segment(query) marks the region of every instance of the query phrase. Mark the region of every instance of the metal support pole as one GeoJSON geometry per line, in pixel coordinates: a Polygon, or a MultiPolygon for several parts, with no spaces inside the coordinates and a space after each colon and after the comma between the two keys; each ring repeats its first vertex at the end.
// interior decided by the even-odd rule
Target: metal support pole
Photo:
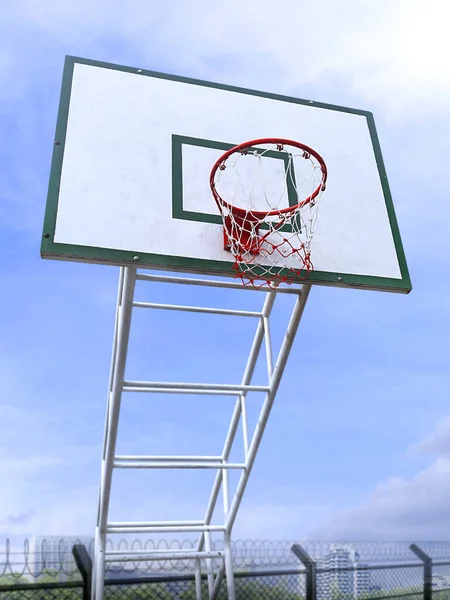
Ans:
{"type": "Polygon", "coordinates": [[[107,519],[112,479],[112,470],[114,459],[121,401],[131,322],[132,308],[136,279],[136,267],[126,267],[121,270],[115,332],[111,365],[110,386],[107,405],[107,415],[105,427],[105,438],[104,442],[99,500],[98,518],[95,539],[94,562],[94,571],[95,585],[92,590],[93,600],[103,600],[107,519]]]}
{"type": "Polygon", "coordinates": [[[317,582],[316,563],[304,549],[298,544],[294,544],[291,549],[294,554],[302,563],[305,567],[306,571],[306,593],[305,600],[316,600],[317,596],[317,582]]]}
{"type": "Polygon", "coordinates": [[[424,576],[423,578],[424,582],[423,591],[423,600],[432,600],[433,592],[432,582],[433,568],[433,562],[431,557],[422,550],[419,546],[415,544],[411,544],[409,547],[412,552],[423,562],[423,572],[424,576]]]}
{"type": "Polygon", "coordinates": [[[89,600],[92,592],[92,562],[86,549],[84,545],[77,544],[73,546],[72,551],[76,564],[81,575],[83,580],[83,600],[89,600]]]}
{"type": "MultiPolygon", "coordinates": [[[[235,600],[236,595],[235,592],[235,585],[233,569],[231,538],[230,530],[226,528],[224,532],[225,563],[226,580],[228,595],[228,600],[235,600]]],[[[222,486],[224,521],[226,522],[229,513],[230,505],[229,476],[229,472],[225,470],[222,474],[222,486]]]]}
{"type": "Polygon", "coordinates": [[[195,582],[196,596],[197,600],[202,600],[202,591],[201,570],[201,565],[200,560],[198,557],[195,561],[195,582]]]}

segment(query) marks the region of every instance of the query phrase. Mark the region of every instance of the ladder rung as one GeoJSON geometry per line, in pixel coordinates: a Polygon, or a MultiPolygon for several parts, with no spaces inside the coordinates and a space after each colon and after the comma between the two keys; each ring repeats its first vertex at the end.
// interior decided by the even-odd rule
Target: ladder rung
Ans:
{"type": "Polygon", "coordinates": [[[172,532],[176,533],[183,532],[213,532],[211,531],[222,532],[226,530],[225,526],[203,525],[184,525],[177,526],[155,525],[143,525],[138,522],[137,524],[133,522],[125,523],[118,523],[112,522],[107,524],[106,529],[107,533],[114,534],[125,533],[168,533],[172,532]]]}
{"type": "Polygon", "coordinates": [[[240,469],[246,469],[246,463],[232,463],[222,462],[222,460],[206,461],[200,456],[200,460],[182,460],[170,461],[164,458],[161,460],[157,460],[157,457],[149,457],[148,461],[144,456],[140,460],[133,457],[116,457],[113,464],[114,468],[159,469],[240,469]]]}
{"type": "Polygon", "coordinates": [[[120,461],[156,461],[161,462],[165,461],[169,462],[178,461],[176,462],[191,461],[201,461],[206,462],[217,461],[221,461],[223,460],[222,456],[212,456],[184,455],[161,455],[157,456],[149,455],[116,455],[113,459],[120,461]]]}
{"type": "MultiPolygon", "coordinates": [[[[205,522],[201,520],[180,520],[176,521],[161,521],[123,522],[110,522],[109,525],[126,527],[131,526],[145,527],[146,526],[153,526],[157,527],[164,526],[192,526],[196,525],[200,526],[205,525],[205,522]]],[[[161,551],[165,551],[165,549],[161,549],[161,551]]]]}
{"type": "MultiPolygon", "coordinates": [[[[241,283],[233,282],[225,282],[212,280],[179,277],[173,276],[164,276],[141,273],[137,273],[136,278],[137,280],[163,282],[211,287],[228,288],[248,291],[275,292],[274,289],[267,286],[262,286],[254,289],[252,286],[245,286],[241,283]]],[[[301,296],[302,292],[301,288],[294,286],[290,286],[288,287],[278,287],[276,293],[282,293],[293,294],[301,296]]]]}
{"type": "Polygon", "coordinates": [[[223,551],[203,551],[199,552],[194,550],[181,550],[177,551],[169,550],[165,551],[160,549],[153,551],[106,551],[105,555],[107,562],[124,561],[154,561],[175,560],[206,559],[221,558],[225,555],[223,551]]]}
{"type": "Polygon", "coordinates": [[[270,387],[268,386],[233,384],[190,383],[169,382],[124,381],[123,386],[123,391],[143,391],[150,388],[157,389],[162,388],[175,391],[180,390],[191,390],[195,389],[199,390],[203,389],[223,391],[240,392],[247,392],[251,391],[258,392],[266,392],[270,391],[270,387]]]}
{"type": "Polygon", "coordinates": [[[189,312],[205,313],[214,314],[247,317],[253,317],[262,318],[262,312],[227,309],[215,308],[180,305],[162,304],[157,303],[139,302],[133,302],[133,307],[142,308],[169,310],[189,312]]]}
{"type": "Polygon", "coordinates": [[[205,395],[228,396],[235,396],[240,393],[232,390],[220,390],[204,388],[202,389],[178,389],[174,390],[173,388],[137,388],[129,389],[131,388],[124,387],[122,392],[133,392],[156,393],[161,394],[159,393],[180,394],[205,395]]]}

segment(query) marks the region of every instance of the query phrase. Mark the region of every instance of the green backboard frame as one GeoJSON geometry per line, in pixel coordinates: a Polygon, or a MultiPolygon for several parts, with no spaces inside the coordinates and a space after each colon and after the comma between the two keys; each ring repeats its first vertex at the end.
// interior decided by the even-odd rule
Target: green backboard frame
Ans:
{"type": "MultiPolygon", "coordinates": [[[[67,55],[65,62],[47,200],[41,246],[41,254],[43,258],[122,266],[134,264],[144,268],[233,277],[232,262],[225,262],[120,250],[113,248],[106,248],[65,244],[55,242],[55,234],[60,186],[68,121],[74,65],[80,64],[131,73],[141,76],[163,79],[268,98],[290,103],[301,104],[360,115],[366,118],[370,133],[400,270],[401,278],[394,278],[313,271],[308,275],[308,283],[375,290],[409,293],[412,287],[404,251],[373,116],[370,112],[312,101],[187,78],[75,57],[67,55]]],[[[174,168],[172,175],[173,191],[173,216],[177,218],[212,219],[208,216],[183,214],[183,210],[180,204],[179,175],[174,168]]],[[[174,161],[181,160],[181,143],[211,144],[217,148],[222,144],[224,151],[230,146],[222,142],[174,136],[172,147],[174,161]]],[[[218,214],[216,222],[221,222],[218,214]]]]}

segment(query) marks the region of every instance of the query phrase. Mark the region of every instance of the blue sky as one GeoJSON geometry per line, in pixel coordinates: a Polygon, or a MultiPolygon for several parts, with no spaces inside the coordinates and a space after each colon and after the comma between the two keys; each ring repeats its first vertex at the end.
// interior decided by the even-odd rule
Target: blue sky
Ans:
{"type": "MultiPolygon", "coordinates": [[[[68,0],[52,3],[41,0],[4,0],[0,17],[0,184],[1,268],[0,405],[0,539],[32,534],[89,534],[94,531],[106,395],[118,273],[117,268],[42,261],[39,250],[64,55],[69,54],[365,109],[374,112],[414,288],[409,296],[320,288],[312,292],[236,525],[235,538],[450,539],[450,443],[449,378],[450,314],[448,172],[450,84],[444,61],[450,50],[443,18],[445,0],[389,0],[373,2],[323,0],[313,3],[284,0],[274,3],[228,1],[214,6],[209,2],[166,2],[156,9],[146,1],[68,0]]],[[[196,318],[138,315],[130,349],[133,378],[202,379],[217,381],[241,377],[246,341],[234,349],[238,326],[233,322],[213,328],[213,317],[196,318]],[[179,372],[169,374],[166,356],[169,349],[179,372]]],[[[137,395],[125,401],[119,443],[122,452],[219,452],[231,407],[228,400],[198,400],[194,423],[185,398],[149,400],[137,395]]],[[[203,518],[209,478],[183,473],[178,479],[119,473],[113,491],[112,516],[116,519],[203,518]]],[[[250,307],[262,301],[259,295],[178,289],[170,291],[172,301],[250,307]]],[[[168,298],[168,287],[151,285],[142,294],[157,302],[168,298]]],[[[280,333],[285,324],[288,299],[281,299],[276,325],[280,333]]]]}

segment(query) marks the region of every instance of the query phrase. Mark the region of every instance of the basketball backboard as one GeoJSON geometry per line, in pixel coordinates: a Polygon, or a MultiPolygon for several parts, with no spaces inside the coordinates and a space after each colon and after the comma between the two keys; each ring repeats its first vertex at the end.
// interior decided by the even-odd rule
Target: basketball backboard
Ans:
{"type": "MultiPolygon", "coordinates": [[[[246,140],[270,136],[296,140],[316,149],[325,160],[328,170],[327,188],[321,200],[311,251],[314,267],[308,278],[310,283],[408,293],[412,288],[373,119],[371,113],[342,107],[71,57],[66,57],[41,250],[42,257],[105,264],[130,265],[158,269],[233,277],[233,257],[224,249],[222,221],[208,185],[212,166],[224,151],[246,140]]],[[[273,172],[282,161],[272,160],[273,172]]]]}

